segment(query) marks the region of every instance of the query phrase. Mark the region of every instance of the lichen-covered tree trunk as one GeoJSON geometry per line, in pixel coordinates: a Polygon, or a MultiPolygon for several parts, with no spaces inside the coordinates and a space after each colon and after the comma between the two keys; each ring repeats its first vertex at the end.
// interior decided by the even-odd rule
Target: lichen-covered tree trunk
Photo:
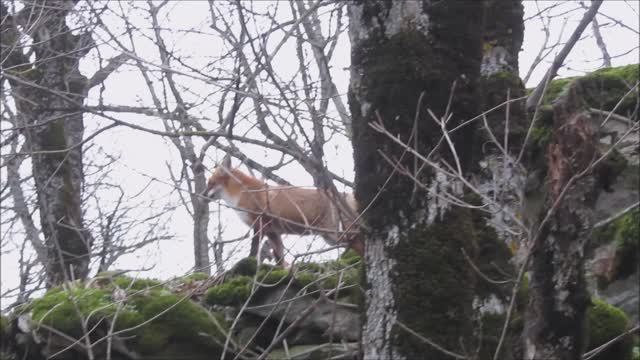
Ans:
{"type": "Polygon", "coordinates": [[[517,161],[527,129],[528,124],[523,101],[512,101],[525,95],[525,89],[518,73],[518,56],[524,36],[523,7],[520,1],[487,0],[485,4],[484,23],[483,55],[481,69],[482,110],[487,112],[484,119],[476,122],[475,128],[479,130],[474,138],[474,157],[472,170],[476,175],[478,189],[494,201],[485,204],[492,212],[491,223],[501,240],[512,243],[520,239],[513,239],[510,230],[518,231],[523,229],[513,229],[516,225],[507,212],[516,213],[520,205],[526,177],[524,167],[517,161]]]}
{"type": "MultiPolygon", "coordinates": [[[[3,20],[3,51],[11,52],[5,70],[15,96],[18,115],[25,127],[24,134],[28,150],[32,153],[32,169],[38,200],[38,208],[47,251],[46,275],[48,287],[70,279],[81,279],[87,276],[91,246],[91,236],[85,228],[81,203],[83,186],[82,140],[84,131],[82,105],[89,87],[89,82],[78,70],[79,59],[87,53],[93,44],[88,34],[73,35],[66,23],[66,17],[74,4],[67,1],[37,1],[25,3],[24,9],[6,22],[3,20]],[[18,44],[17,26],[29,28],[36,62],[32,64],[23,53],[11,47],[18,44]],[[29,13],[38,14],[37,18],[28,16],[29,13]]],[[[3,5],[3,14],[7,10],[3,5]]]]}
{"type": "MultiPolygon", "coordinates": [[[[469,248],[473,241],[473,224],[467,208],[450,208],[408,177],[396,172],[380,153],[412,171],[416,171],[415,158],[385,135],[375,131],[369,124],[380,119],[387,130],[407,142],[415,126],[416,134],[409,142],[423,155],[435,150],[436,157],[454,163],[446,147],[435,147],[442,135],[439,127],[428,115],[427,108],[439,117],[445,114],[453,83],[456,83],[451,108],[453,116],[447,125],[453,127],[476,115],[479,109],[478,81],[481,57],[482,2],[442,1],[355,1],[348,3],[352,49],[352,62],[349,101],[352,114],[356,196],[362,208],[373,202],[364,215],[366,242],[366,316],[361,337],[365,359],[450,359],[449,355],[410,333],[410,329],[446,350],[461,352],[462,347],[470,348],[473,289],[473,272],[461,253],[461,248],[469,248]],[[423,91],[424,96],[416,122],[416,109],[423,91]]],[[[472,148],[469,127],[453,133],[453,139],[464,167],[468,162],[472,148]]],[[[423,168],[416,176],[421,183],[426,184],[434,191],[452,190],[452,184],[439,182],[430,168],[423,168]]]]}
{"type": "MultiPolygon", "coordinates": [[[[482,111],[490,111],[486,114],[487,124],[498,142],[504,146],[506,140],[508,153],[517,157],[527,130],[527,122],[523,100],[514,102],[512,101],[525,95],[524,85],[519,77],[519,70],[518,57],[524,37],[523,6],[520,0],[485,0],[483,43],[483,54],[481,67],[482,111]],[[507,105],[508,98],[511,102],[507,105]],[[508,117],[506,112],[509,108],[508,117]]],[[[483,128],[483,136],[475,137],[476,141],[484,143],[484,148],[480,145],[475,153],[481,157],[496,154],[501,152],[493,142],[483,125],[476,128],[483,128]]]]}
{"type": "MultiPolygon", "coordinates": [[[[511,258],[511,252],[507,245],[513,250],[523,241],[522,236],[514,235],[523,232],[513,215],[520,212],[526,177],[525,167],[517,161],[527,129],[528,123],[523,100],[513,101],[525,95],[525,88],[519,76],[518,57],[524,37],[523,6],[520,0],[487,0],[484,7],[483,50],[481,69],[482,111],[487,111],[486,116],[475,123],[475,128],[479,130],[474,137],[474,156],[471,170],[476,188],[485,195],[483,205],[491,211],[482,218],[491,231],[487,238],[479,239],[475,262],[480,270],[491,279],[505,280],[505,273],[514,278],[517,273],[511,258]]],[[[495,354],[513,291],[511,282],[501,284],[488,281],[481,277],[476,288],[476,302],[483,325],[481,350],[479,354],[481,359],[492,359],[495,354]]],[[[521,358],[521,332],[519,326],[510,326],[498,354],[500,359],[521,358]]]]}
{"type": "Polygon", "coordinates": [[[596,135],[597,131],[585,108],[579,86],[572,85],[566,94],[554,104],[554,132],[553,139],[547,150],[547,178],[545,211],[541,216],[541,220],[551,214],[541,228],[537,241],[533,245],[531,257],[531,275],[529,285],[529,303],[525,319],[525,359],[580,359],[585,344],[584,333],[585,313],[589,300],[584,277],[584,252],[593,224],[593,208],[599,192],[594,176],[585,171],[598,156],[596,135]]]}

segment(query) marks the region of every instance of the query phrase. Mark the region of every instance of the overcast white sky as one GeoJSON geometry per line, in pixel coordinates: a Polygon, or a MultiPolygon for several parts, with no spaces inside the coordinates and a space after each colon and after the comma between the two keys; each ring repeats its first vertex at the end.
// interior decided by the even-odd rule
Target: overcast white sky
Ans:
{"type": "MultiPolygon", "coordinates": [[[[179,169],[180,160],[172,144],[166,139],[129,129],[117,128],[96,138],[96,150],[100,147],[112,154],[121,154],[120,159],[115,167],[112,179],[125,185],[131,194],[137,192],[152,178],[160,180],[154,182],[147,196],[157,199],[159,208],[167,204],[179,205],[177,197],[167,172],[167,163],[175,169],[179,169]]],[[[164,242],[133,255],[124,257],[113,267],[121,269],[155,268],[141,276],[164,278],[182,274],[191,269],[193,265],[192,229],[190,217],[181,207],[170,215],[169,226],[177,238],[169,242],[164,242]]],[[[139,101],[148,101],[148,91],[140,76],[133,76],[131,68],[111,77],[106,85],[105,98],[110,104],[128,104],[139,101]]],[[[638,62],[638,37],[636,33],[618,26],[610,26],[600,29],[615,66],[638,62]]],[[[180,2],[170,3],[171,9],[166,19],[168,29],[187,29],[196,26],[207,28],[209,19],[207,2],[180,2]]],[[[601,54],[593,38],[579,42],[572,52],[565,66],[559,72],[560,77],[580,75],[600,67],[602,63],[601,54]]],[[[520,57],[521,76],[526,73],[544,41],[544,35],[539,19],[534,19],[526,23],[524,44],[520,57]]],[[[327,162],[331,169],[349,179],[353,178],[352,151],[344,140],[326,147],[327,162]]],[[[633,29],[638,29],[638,3],[634,1],[605,1],[599,12],[621,21],[633,29]]],[[[349,42],[344,40],[336,51],[332,62],[333,78],[346,103],[346,93],[348,84],[349,42]]],[[[166,32],[170,44],[174,42],[194,55],[204,57],[222,50],[213,44],[202,46],[197,37],[177,32],[173,37],[166,32]]],[[[2,248],[2,291],[17,284],[17,261],[15,252],[2,248]]],[[[225,238],[229,239],[245,233],[248,229],[229,210],[223,210],[225,238]]],[[[296,185],[312,185],[311,178],[298,167],[290,167],[278,173],[296,185]]],[[[292,46],[283,48],[276,62],[278,71],[298,68],[292,46]]],[[[583,15],[583,9],[564,14],[567,19],[562,38],[567,39],[583,15]]],[[[525,1],[525,18],[533,15],[550,4],[546,2],[525,1]]],[[[124,120],[154,127],[158,124],[154,119],[129,115],[118,115],[124,120]]],[[[532,75],[526,86],[532,87],[539,81],[552,58],[548,58],[532,75]]],[[[273,155],[258,149],[244,149],[257,160],[263,159],[267,163],[274,163],[273,155]]],[[[560,36],[563,20],[557,18],[550,27],[552,43],[560,36]]],[[[87,128],[93,128],[109,123],[92,116],[86,116],[87,128]]],[[[554,8],[553,13],[560,14],[576,6],[570,3],[554,8]]],[[[207,90],[195,82],[191,91],[198,94],[206,94],[207,90]]],[[[88,74],[93,73],[96,63],[85,63],[82,68],[88,74]]],[[[207,165],[212,167],[217,155],[211,150],[207,165]]],[[[209,227],[212,238],[217,224],[213,218],[209,227]]],[[[613,22],[600,15],[598,19],[601,25],[613,22]]],[[[294,236],[285,241],[285,246],[292,246],[294,236]]],[[[10,245],[19,246],[21,239],[15,239],[10,245]]],[[[152,213],[155,209],[141,209],[142,213],[152,213]]],[[[246,255],[248,246],[235,257],[246,255]]],[[[110,50],[105,48],[103,56],[108,57],[110,50]]],[[[592,35],[590,26],[584,34],[592,35]]],[[[136,50],[140,53],[147,51],[143,47],[136,50]]],[[[94,100],[98,97],[98,93],[91,93],[94,100]]],[[[115,199],[104,198],[105,204],[115,199]]],[[[150,44],[149,52],[156,53],[150,44]]],[[[217,205],[212,203],[212,210],[217,209],[217,205]]],[[[317,243],[322,246],[322,239],[317,239],[317,243]]]]}

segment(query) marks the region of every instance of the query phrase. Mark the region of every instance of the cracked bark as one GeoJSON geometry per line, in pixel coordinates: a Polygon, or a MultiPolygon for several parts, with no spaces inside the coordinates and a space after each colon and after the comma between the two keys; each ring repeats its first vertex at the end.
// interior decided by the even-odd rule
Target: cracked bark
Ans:
{"type": "Polygon", "coordinates": [[[593,208],[599,192],[595,179],[589,172],[584,176],[577,176],[588,168],[598,155],[596,148],[597,133],[586,109],[582,107],[580,87],[571,85],[566,95],[554,103],[554,137],[547,150],[547,161],[546,210],[552,209],[553,204],[558,203],[546,224],[541,228],[537,242],[533,246],[531,257],[531,276],[529,284],[529,303],[525,319],[525,358],[530,359],[580,359],[585,343],[584,333],[585,313],[589,300],[584,277],[584,248],[589,239],[593,221],[593,208]]]}

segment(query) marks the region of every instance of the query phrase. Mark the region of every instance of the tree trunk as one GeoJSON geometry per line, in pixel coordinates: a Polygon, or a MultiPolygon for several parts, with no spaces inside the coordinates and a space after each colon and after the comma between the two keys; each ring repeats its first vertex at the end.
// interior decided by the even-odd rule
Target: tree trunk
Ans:
{"type": "MultiPolygon", "coordinates": [[[[363,217],[366,227],[366,316],[362,336],[362,345],[365,359],[392,359],[413,358],[450,359],[442,350],[459,351],[463,347],[470,348],[473,288],[473,274],[461,253],[461,248],[470,248],[473,242],[473,225],[468,208],[450,208],[448,203],[439,201],[437,195],[443,191],[456,192],[456,184],[441,180],[429,167],[417,172],[415,159],[389,138],[369,127],[371,123],[380,119],[387,130],[407,143],[415,124],[416,134],[410,142],[422,155],[434,150],[436,159],[444,159],[454,165],[453,158],[446,146],[435,147],[442,135],[440,128],[428,115],[427,109],[431,109],[438,117],[445,114],[452,86],[456,82],[452,105],[453,116],[446,126],[450,129],[478,113],[478,83],[481,58],[481,2],[419,2],[357,1],[348,3],[352,49],[352,63],[349,101],[352,114],[355,167],[356,197],[362,208],[374,201],[363,217]],[[418,180],[429,187],[431,192],[419,186],[409,177],[400,174],[382,157],[380,153],[412,171],[418,180]],[[408,329],[429,340],[430,344],[412,333],[408,329]],[[425,95],[420,105],[419,99],[424,91],[425,95]],[[419,105],[420,115],[415,115],[419,105]]],[[[469,128],[452,133],[463,166],[468,163],[472,149],[469,128]]]]}
{"type": "MultiPolygon", "coordinates": [[[[82,140],[84,131],[82,105],[89,87],[89,81],[79,72],[78,63],[94,44],[88,34],[73,35],[66,24],[66,16],[74,5],[69,1],[37,1],[27,3],[21,14],[38,14],[37,23],[20,23],[32,18],[18,14],[3,24],[3,51],[11,48],[18,39],[16,28],[19,24],[30,29],[37,65],[31,64],[21,50],[12,49],[6,70],[16,101],[17,114],[26,127],[24,133],[28,150],[32,153],[32,168],[36,188],[41,225],[47,251],[47,261],[44,265],[47,273],[47,286],[51,287],[66,280],[85,278],[88,272],[92,239],[88,231],[84,228],[83,213],[81,203],[84,177],[82,155],[82,140]]],[[[3,14],[7,10],[3,5],[3,14]]]]}
{"type": "MultiPolygon", "coordinates": [[[[211,265],[209,255],[209,239],[208,234],[209,212],[209,203],[201,195],[206,189],[206,178],[204,172],[204,168],[199,161],[192,167],[193,173],[193,183],[194,185],[193,194],[191,194],[191,200],[193,207],[193,216],[194,228],[193,226],[194,242],[195,271],[211,274],[211,265]]],[[[218,267],[221,265],[216,257],[216,264],[218,267]]]]}
{"type": "MultiPolygon", "coordinates": [[[[582,106],[580,87],[573,84],[565,95],[554,104],[554,137],[547,150],[547,168],[546,211],[551,211],[548,221],[541,227],[537,242],[533,244],[531,259],[531,276],[529,284],[529,301],[525,321],[525,359],[580,359],[585,344],[584,331],[585,313],[589,300],[584,277],[584,251],[593,223],[593,208],[599,192],[594,177],[588,173],[583,176],[579,176],[599,154],[596,149],[597,131],[586,110],[582,106]]],[[[548,214],[543,213],[541,219],[548,214]]]]}
{"type": "MultiPolygon", "coordinates": [[[[478,130],[474,139],[474,158],[471,168],[476,188],[486,196],[483,204],[490,213],[479,218],[490,231],[486,238],[478,239],[478,251],[474,260],[481,272],[491,279],[504,280],[516,278],[517,271],[512,260],[512,254],[522,241],[522,236],[514,235],[525,231],[512,215],[520,213],[526,179],[526,171],[522,163],[517,161],[527,129],[528,123],[523,100],[506,104],[505,102],[525,96],[525,88],[519,76],[518,57],[524,37],[523,7],[521,1],[486,0],[484,9],[483,54],[481,67],[482,111],[489,111],[484,118],[477,120],[474,127],[478,130]]],[[[514,294],[512,282],[499,284],[480,277],[476,289],[476,304],[480,313],[479,318],[483,325],[479,359],[493,359],[497,351],[499,359],[518,359],[522,358],[521,327],[511,320],[518,316],[512,313],[507,320],[507,312],[514,294]],[[498,343],[504,331],[504,338],[498,350],[498,343]],[[510,323],[504,328],[505,321],[510,323]]],[[[522,303],[518,302],[514,312],[522,312],[522,303]]]]}

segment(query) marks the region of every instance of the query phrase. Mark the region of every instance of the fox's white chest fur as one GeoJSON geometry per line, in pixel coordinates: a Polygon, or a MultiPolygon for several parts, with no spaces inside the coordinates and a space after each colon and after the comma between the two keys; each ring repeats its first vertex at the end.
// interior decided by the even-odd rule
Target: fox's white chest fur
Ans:
{"type": "Polygon", "coordinates": [[[225,190],[224,188],[221,192],[222,199],[226,202],[228,206],[234,209],[236,213],[243,222],[251,227],[252,223],[251,217],[249,212],[245,210],[238,207],[240,199],[240,194],[232,194],[225,190]]]}

